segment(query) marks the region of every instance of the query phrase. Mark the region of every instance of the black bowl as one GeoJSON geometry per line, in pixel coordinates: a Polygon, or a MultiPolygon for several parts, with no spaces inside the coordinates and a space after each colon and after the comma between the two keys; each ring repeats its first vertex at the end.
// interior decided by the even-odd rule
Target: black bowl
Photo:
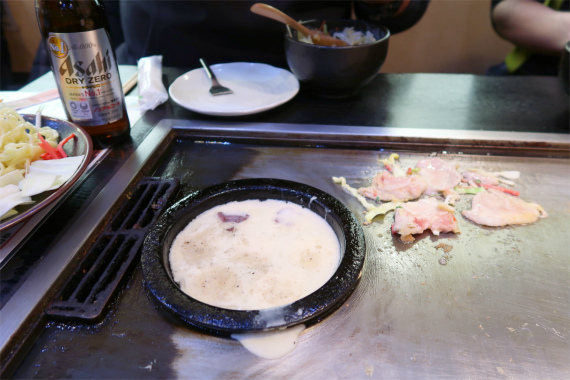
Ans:
{"type": "Polygon", "coordinates": [[[360,278],[365,256],[365,243],[362,228],[351,212],[338,200],[325,192],[301,183],[276,179],[246,179],[228,182],[206,188],[191,194],[168,209],[151,228],[145,240],[141,260],[144,279],[147,287],[158,302],[177,317],[194,327],[213,333],[224,334],[272,330],[291,326],[302,323],[309,324],[317,321],[338,308],[345,301],[355,288],[360,278]],[[330,280],[315,292],[288,305],[260,310],[230,310],[208,305],[192,298],[183,292],[173,280],[169,264],[169,252],[172,242],[181,230],[193,219],[210,208],[233,201],[241,201],[255,198],[259,200],[273,199],[293,202],[311,210],[325,219],[339,238],[342,255],[340,265],[330,280]]]}
{"type": "MultiPolygon", "coordinates": [[[[334,98],[340,98],[349,96],[368,83],[378,74],[387,56],[390,33],[388,29],[381,27],[372,27],[367,22],[360,20],[341,20],[331,21],[327,20],[326,23],[329,31],[342,30],[346,27],[353,27],[357,31],[372,31],[377,41],[373,43],[353,46],[332,47],[315,45],[297,41],[297,31],[292,31],[292,36],[285,35],[285,51],[288,64],[291,70],[300,82],[303,88],[322,96],[334,98]]],[[[321,25],[322,21],[311,20],[302,24],[310,28],[317,28],[321,25]]]]}

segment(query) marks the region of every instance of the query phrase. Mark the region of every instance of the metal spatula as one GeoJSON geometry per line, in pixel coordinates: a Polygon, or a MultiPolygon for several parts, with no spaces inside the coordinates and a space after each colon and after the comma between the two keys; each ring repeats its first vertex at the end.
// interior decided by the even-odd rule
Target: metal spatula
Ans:
{"type": "Polygon", "coordinates": [[[214,96],[229,94],[231,94],[234,92],[232,90],[228,88],[221,85],[214,74],[210,69],[203,59],[200,58],[200,62],[201,64],[204,68],[208,76],[211,80],[212,84],[212,86],[209,91],[214,96]]]}

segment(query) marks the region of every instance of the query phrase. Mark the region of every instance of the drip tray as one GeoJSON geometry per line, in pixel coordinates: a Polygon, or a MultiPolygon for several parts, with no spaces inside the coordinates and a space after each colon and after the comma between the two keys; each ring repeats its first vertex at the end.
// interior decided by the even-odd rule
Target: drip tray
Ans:
{"type": "Polygon", "coordinates": [[[140,247],[149,228],[156,220],[170,200],[175,196],[179,186],[179,181],[175,179],[169,180],[163,180],[156,178],[144,178],[137,186],[133,193],[126,195],[126,201],[91,247],[83,259],[78,269],[71,277],[65,285],[55,301],[51,303],[46,312],[51,319],[58,319],[88,321],[94,322],[101,319],[111,300],[123,281],[128,278],[128,274],[139,255],[140,247]]]}

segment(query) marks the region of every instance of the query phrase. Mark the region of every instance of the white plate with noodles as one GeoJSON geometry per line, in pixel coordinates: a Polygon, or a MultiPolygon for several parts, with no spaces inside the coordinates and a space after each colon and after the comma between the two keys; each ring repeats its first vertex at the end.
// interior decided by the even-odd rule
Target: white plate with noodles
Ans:
{"type": "MultiPolygon", "coordinates": [[[[68,157],[82,156],[75,172],[57,189],[45,191],[39,194],[31,196],[32,204],[25,203],[15,206],[11,211],[16,213],[10,216],[5,216],[0,222],[0,229],[2,230],[20,223],[29,218],[55,201],[62,198],[85,171],[90,161],[93,150],[92,140],[85,130],[74,123],[49,117],[41,116],[41,122],[42,130],[38,130],[44,137],[58,143],[73,134],[74,136],[62,147],[68,157]]],[[[38,140],[36,136],[38,131],[35,127],[36,115],[22,115],[20,120],[15,120],[18,115],[14,110],[0,109],[4,113],[0,113],[0,176],[16,170],[24,172],[26,165],[26,159],[34,161],[39,161],[36,145],[38,140]],[[28,123],[23,125],[22,119],[28,123]]]]}

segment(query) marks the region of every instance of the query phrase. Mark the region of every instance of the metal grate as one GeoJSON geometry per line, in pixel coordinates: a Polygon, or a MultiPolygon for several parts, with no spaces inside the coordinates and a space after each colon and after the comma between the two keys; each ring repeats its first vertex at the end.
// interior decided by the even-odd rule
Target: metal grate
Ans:
{"type": "Polygon", "coordinates": [[[46,314],[56,319],[87,321],[95,322],[102,318],[114,294],[119,288],[126,275],[132,268],[149,227],[154,223],[165,207],[176,194],[180,183],[177,179],[164,180],[157,178],[148,177],[141,180],[131,195],[126,197],[126,201],[100,235],[82,260],[78,269],[67,282],[58,296],[48,307],[46,314]]]}

